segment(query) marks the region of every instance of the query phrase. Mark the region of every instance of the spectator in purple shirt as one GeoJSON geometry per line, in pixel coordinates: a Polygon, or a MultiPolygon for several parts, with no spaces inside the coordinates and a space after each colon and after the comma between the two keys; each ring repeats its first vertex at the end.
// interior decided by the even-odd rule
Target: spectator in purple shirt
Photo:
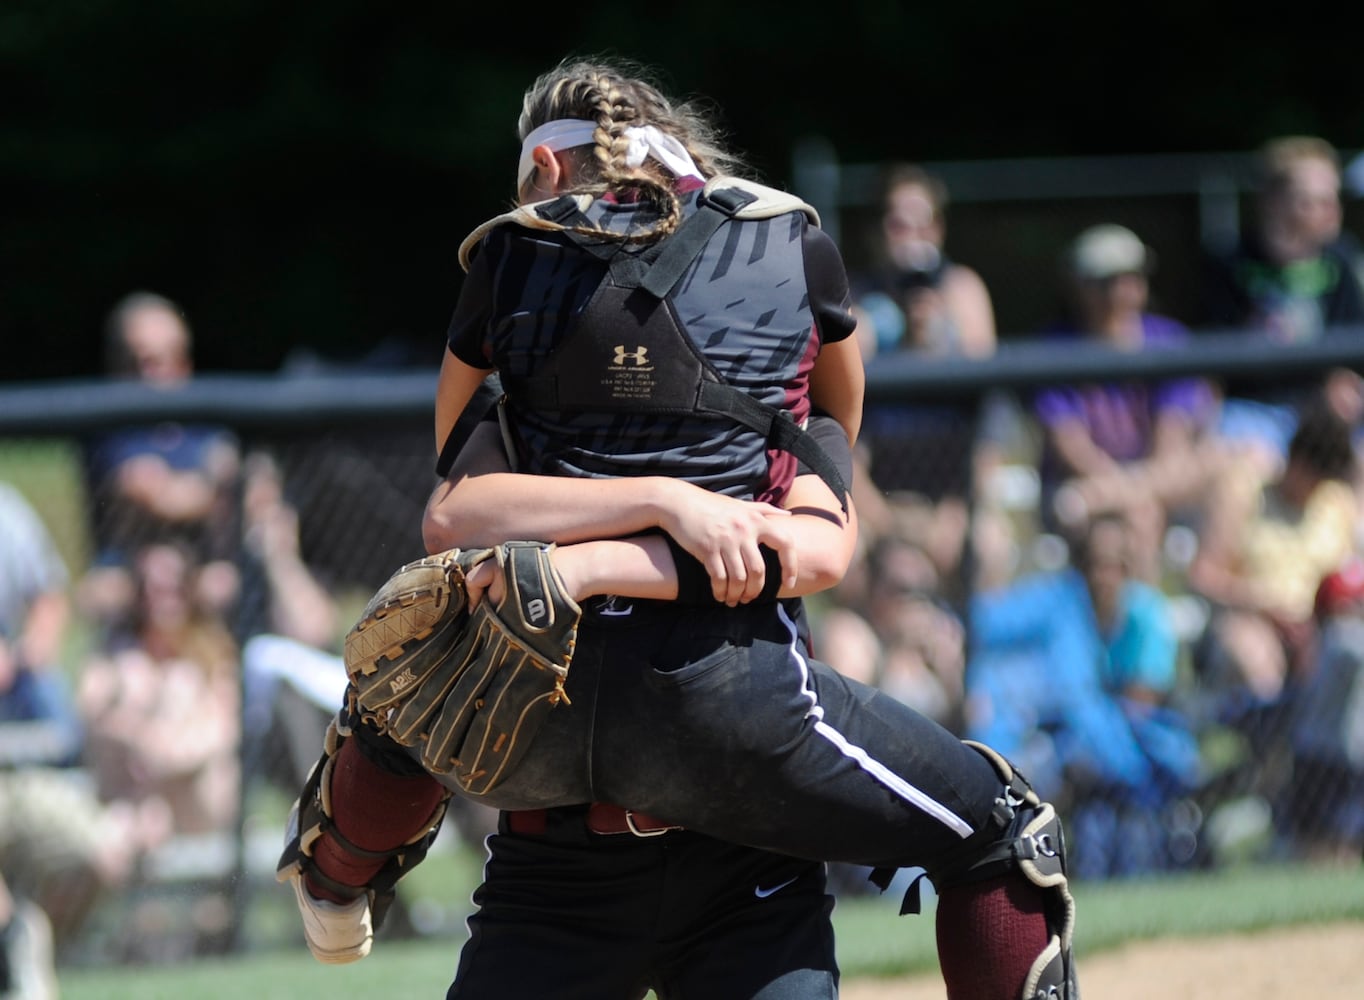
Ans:
{"type": "MultiPolygon", "coordinates": [[[[1212,387],[1202,379],[1182,378],[1160,381],[1130,381],[1045,387],[1034,396],[1034,411],[1045,437],[1041,468],[1044,527],[1077,538],[1092,515],[1123,512],[1136,537],[1135,576],[1152,583],[1158,579],[1162,540],[1172,511],[1191,505],[1215,465],[1216,450],[1207,433],[1216,408],[1212,387]]],[[[1068,316],[1045,334],[1049,340],[1088,340],[1121,351],[1169,350],[1187,341],[1190,332],[1176,320],[1148,311],[1153,254],[1135,233],[1123,227],[1106,223],[1083,231],[1065,255],[1068,316]]]]}

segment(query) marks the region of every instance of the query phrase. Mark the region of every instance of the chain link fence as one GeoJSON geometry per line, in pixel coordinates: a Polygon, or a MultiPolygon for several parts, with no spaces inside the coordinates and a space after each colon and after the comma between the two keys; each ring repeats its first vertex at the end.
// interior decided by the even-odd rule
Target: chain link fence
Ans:
{"type": "MultiPolygon", "coordinates": [[[[1040,473],[1043,436],[1028,402],[1041,385],[1099,380],[1142,383],[1187,374],[1241,387],[1247,398],[1320,382],[1326,372],[1364,365],[1362,331],[1339,331],[1316,345],[1259,347],[1238,335],[1201,337],[1183,351],[1149,355],[1010,345],[986,361],[879,359],[868,381],[869,505],[886,500],[892,520],[865,531],[866,551],[844,588],[811,600],[818,652],[835,666],[891,688],[966,736],[995,731],[1074,817],[1079,874],[1103,878],[1256,859],[1299,860],[1364,845],[1364,680],[1364,627],[1354,614],[1364,583],[1348,575],[1338,581],[1330,626],[1310,614],[1311,636],[1295,635],[1286,621],[1272,634],[1295,659],[1274,685],[1231,679],[1233,640],[1216,632],[1222,609],[1189,576],[1210,522],[1177,513],[1161,526],[1159,580],[1176,646],[1175,681],[1145,704],[1124,705],[1112,688],[1112,718],[1146,727],[1136,740],[1147,767],[1171,773],[1127,786],[1097,765],[1116,735],[1088,746],[1054,713],[1096,665],[1067,660],[1066,645],[1035,637],[1011,646],[987,630],[999,598],[1031,580],[1059,579],[1073,563],[1075,539],[1056,527],[1040,473]],[[889,604],[911,654],[896,674],[891,661],[835,660],[837,619],[845,612],[873,621],[880,584],[912,603],[889,604]],[[1165,710],[1177,712],[1193,746],[1194,759],[1178,761],[1180,735],[1159,726],[1165,710]],[[990,729],[982,705],[1014,724],[990,729]],[[890,552],[908,537],[919,561],[890,552]],[[996,445],[990,463],[978,462],[982,440],[996,445]],[[942,501],[959,498],[961,516],[944,515],[942,501]]],[[[130,428],[189,468],[207,440],[227,441],[232,454],[215,473],[219,494],[195,528],[188,507],[170,534],[190,560],[183,597],[208,609],[225,633],[242,699],[231,744],[237,763],[230,824],[206,832],[227,834],[228,850],[218,856],[194,837],[162,839],[190,852],[131,864],[115,891],[209,873],[225,891],[225,913],[195,916],[219,933],[198,934],[195,946],[235,947],[243,940],[245,873],[267,874],[274,858],[253,858],[246,804],[259,781],[290,797],[312,757],[324,714],[301,682],[303,716],[288,705],[288,684],[252,689],[243,664],[255,638],[283,633],[337,662],[341,636],[365,599],[398,565],[421,554],[420,517],[435,480],[430,414],[434,371],[275,377],[204,377],[170,393],[102,382],[0,386],[0,479],[32,505],[67,571],[59,587],[71,606],[56,666],[78,712],[89,713],[99,694],[83,686],[88,665],[134,646],[156,583],[150,572],[100,593],[97,572],[131,559],[154,537],[133,534],[129,502],[115,495],[118,477],[99,479],[100,453],[115,429],[130,428]],[[286,628],[278,600],[300,566],[330,603],[330,612],[305,612],[286,628]],[[220,578],[198,572],[200,561],[226,569],[220,578]],[[301,717],[302,739],[279,735],[301,717]]],[[[93,816],[120,793],[87,748],[67,773],[87,776],[81,808],[93,816]]],[[[12,777],[41,763],[27,732],[5,721],[0,773],[12,777]]],[[[0,814],[0,861],[9,880],[21,837],[0,814]]],[[[122,792],[149,800],[154,794],[125,778],[122,792]]],[[[102,864],[77,844],[67,861],[102,864]]],[[[76,904],[68,927],[78,941],[83,912],[76,904]]],[[[1285,516],[1281,542],[1304,516],[1285,516]]],[[[1067,612],[1055,602],[1044,616],[1056,621],[1067,612]]],[[[103,958],[129,958],[108,944],[103,958]]],[[[158,822],[146,809],[137,822],[158,822]]]]}

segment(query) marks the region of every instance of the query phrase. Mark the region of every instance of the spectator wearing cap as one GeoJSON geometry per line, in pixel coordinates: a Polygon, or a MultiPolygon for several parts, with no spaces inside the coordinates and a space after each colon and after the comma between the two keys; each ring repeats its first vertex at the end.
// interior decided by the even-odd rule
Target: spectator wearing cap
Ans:
{"type": "MultiPolygon", "coordinates": [[[[1036,393],[1031,405],[1043,432],[1041,467],[1043,527],[1071,540],[1081,536],[1090,518],[1101,513],[1123,513],[1135,536],[1134,571],[1137,578],[1156,583],[1159,576],[1161,543],[1171,512],[1191,508],[1207,479],[1217,468],[1218,450],[1207,432],[1216,411],[1211,386],[1203,379],[1182,378],[1156,381],[1117,380],[1110,382],[1045,386],[1036,393]]],[[[1173,318],[1149,311],[1150,283],[1155,255],[1134,231],[1116,224],[1101,224],[1080,232],[1063,255],[1062,285],[1064,304],[1060,320],[1043,334],[1047,341],[1061,343],[1089,342],[1119,352],[1176,349],[1189,340],[1189,330],[1173,318]]]]}

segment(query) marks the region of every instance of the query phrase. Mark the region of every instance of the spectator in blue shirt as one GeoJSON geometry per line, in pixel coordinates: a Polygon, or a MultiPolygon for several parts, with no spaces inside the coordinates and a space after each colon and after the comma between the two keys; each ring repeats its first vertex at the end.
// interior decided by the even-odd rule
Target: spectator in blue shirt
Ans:
{"type": "Polygon", "coordinates": [[[1094,517],[1066,569],[1025,577],[998,590],[977,595],[971,606],[972,657],[967,669],[967,735],[1004,749],[1046,794],[1073,797],[1077,822],[1088,807],[1105,832],[1086,840],[1084,822],[1074,823],[1076,872],[1097,878],[1165,867],[1170,859],[1154,823],[1161,809],[1196,786],[1200,768],[1196,740],[1184,720],[1168,703],[1176,690],[1179,646],[1165,595],[1131,575],[1132,532],[1119,515],[1094,517]]]}
{"type": "MultiPolygon", "coordinates": [[[[197,560],[207,567],[202,575],[203,601],[223,612],[238,598],[239,581],[235,565],[240,520],[236,500],[241,460],[238,440],[228,428],[217,425],[171,421],[118,425],[95,434],[84,445],[95,553],[79,589],[81,610],[106,626],[129,611],[135,600],[131,562],[143,545],[166,542],[189,546],[197,560]]],[[[113,307],[105,328],[108,375],[161,391],[180,389],[193,376],[192,335],[178,304],[151,292],[135,292],[113,307]]]]}

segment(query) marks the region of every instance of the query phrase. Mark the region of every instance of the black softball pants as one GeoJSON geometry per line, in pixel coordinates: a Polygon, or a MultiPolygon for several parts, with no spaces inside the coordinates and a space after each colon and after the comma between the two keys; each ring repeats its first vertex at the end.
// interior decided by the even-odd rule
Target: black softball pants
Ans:
{"type": "Polygon", "coordinates": [[[870,867],[927,867],[973,837],[994,838],[989,820],[1002,780],[985,758],[939,725],[873,688],[853,681],[806,654],[799,601],[729,609],[613,599],[585,609],[566,689],[572,704],[554,709],[517,772],[484,800],[501,809],[531,809],[605,801],[650,814],[713,838],[811,860],[850,862],[870,867]]]}

